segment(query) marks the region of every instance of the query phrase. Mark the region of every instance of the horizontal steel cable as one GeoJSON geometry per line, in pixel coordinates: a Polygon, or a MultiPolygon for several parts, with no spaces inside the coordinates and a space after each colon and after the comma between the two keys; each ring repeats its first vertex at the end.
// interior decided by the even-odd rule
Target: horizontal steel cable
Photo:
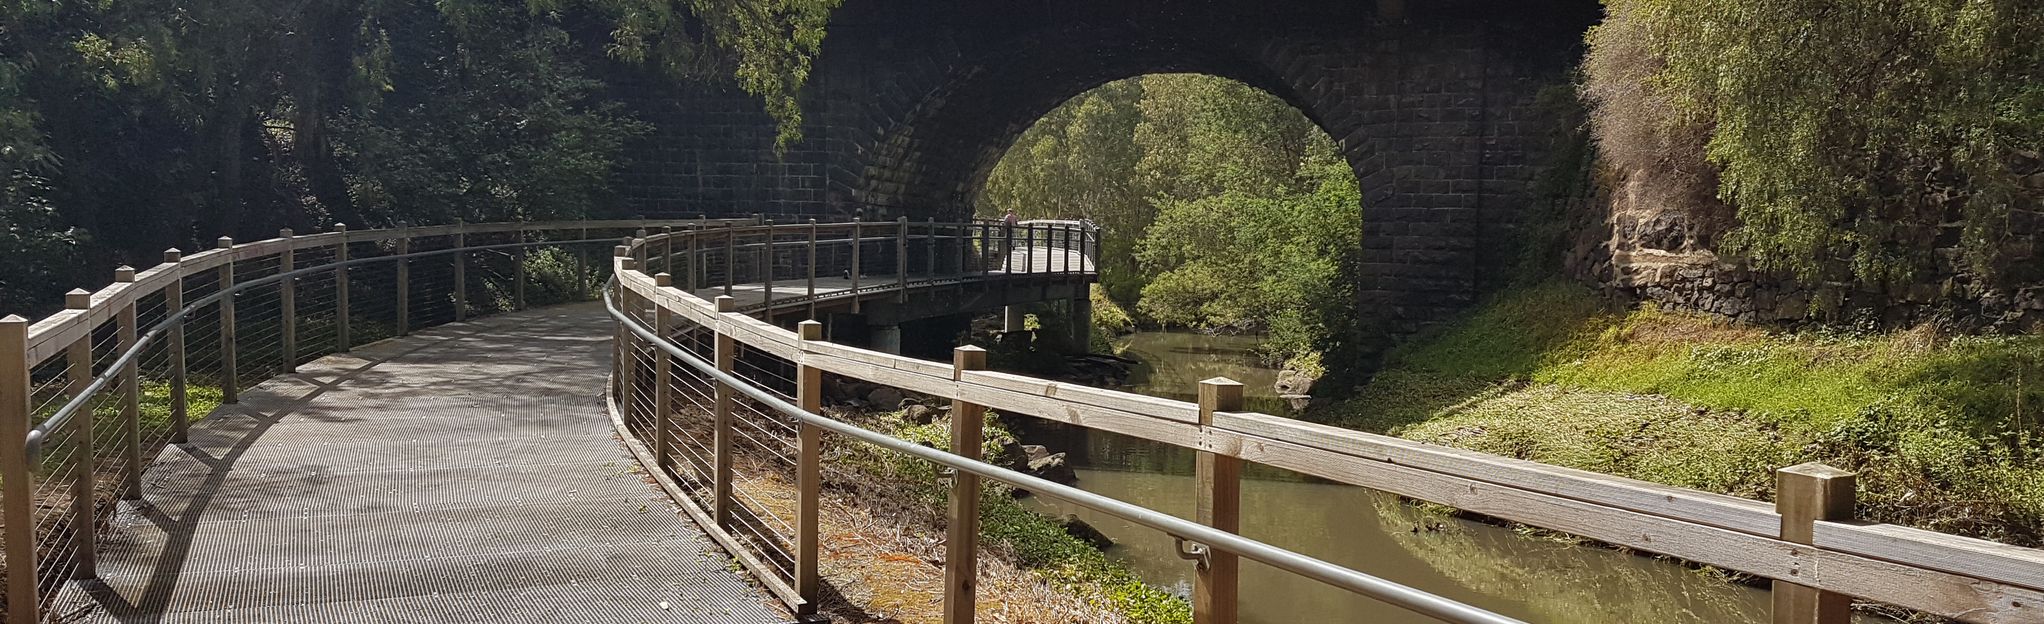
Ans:
{"type": "Polygon", "coordinates": [[[776,410],[806,424],[927,461],[1022,487],[1036,494],[1048,496],[1103,512],[1184,540],[1193,541],[1440,620],[1464,624],[1526,624],[1518,620],[1321,560],[1109,497],[895,438],[807,411],[756,387],[658,336],[656,332],[616,307],[613,289],[603,298],[607,312],[630,332],[699,371],[776,410]]]}

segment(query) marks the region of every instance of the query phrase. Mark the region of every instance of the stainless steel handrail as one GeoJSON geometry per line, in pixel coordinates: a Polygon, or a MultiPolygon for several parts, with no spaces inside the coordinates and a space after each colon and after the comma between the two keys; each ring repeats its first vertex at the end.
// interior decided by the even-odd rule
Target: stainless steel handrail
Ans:
{"type": "Polygon", "coordinates": [[[635,335],[701,373],[777,411],[806,424],[944,466],[1023,487],[1035,494],[1049,496],[1100,511],[1184,540],[1193,541],[1443,621],[1461,624],[1526,624],[1525,622],[1271,545],[1112,498],[874,432],[807,411],[717,367],[673,343],[618,308],[614,300],[616,285],[605,293],[604,302],[609,315],[635,335]]]}

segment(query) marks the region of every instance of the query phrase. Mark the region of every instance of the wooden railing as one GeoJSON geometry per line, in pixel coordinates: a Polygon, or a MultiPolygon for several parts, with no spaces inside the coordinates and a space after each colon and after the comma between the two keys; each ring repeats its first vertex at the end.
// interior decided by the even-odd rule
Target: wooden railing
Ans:
{"type": "MultiPolygon", "coordinates": [[[[1778,470],[1779,497],[1773,504],[1399,439],[1241,410],[1240,385],[1222,379],[1201,383],[1197,404],[989,371],[966,349],[951,364],[908,358],[826,342],[812,321],[791,330],[744,311],[726,297],[703,298],[658,275],[663,257],[645,254],[672,239],[654,235],[617,249],[613,299],[628,323],[662,339],[656,345],[621,323],[612,405],[621,428],[666,487],[779,596],[799,610],[814,607],[819,578],[816,557],[821,395],[826,374],[954,401],[954,415],[989,409],[1172,444],[1198,451],[1198,521],[1232,533],[1240,518],[1237,483],[1243,463],[1257,463],[1462,509],[1480,514],[1773,580],[1776,622],[1798,624],[1846,622],[1852,597],[1967,622],[2003,624],[2044,622],[2044,551],[1897,526],[1853,521],[1854,475],[1813,463],[1778,470]],[[791,518],[778,518],[774,509],[748,507],[731,464],[734,445],[771,456],[764,469],[790,474],[801,492],[791,518]],[[715,365],[715,375],[678,365],[672,355],[683,352],[715,365]],[[740,395],[786,397],[794,412],[740,395]],[[732,388],[717,376],[741,380],[750,388],[732,388]]],[[[1198,565],[1194,612],[1200,623],[1235,622],[1236,556],[1248,554],[1210,546],[1198,565]]],[[[945,602],[950,623],[969,621],[974,506],[953,504],[945,602]]],[[[955,456],[972,460],[975,419],[952,418],[955,456]]],[[[953,482],[961,499],[978,487],[962,472],[953,482]]],[[[725,278],[737,284],[752,281],[743,273],[725,278]]]]}
{"type": "Polygon", "coordinates": [[[1012,226],[988,221],[954,223],[900,219],[893,221],[775,223],[771,220],[660,232],[632,252],[649,260],[648,269],[669,274],[675,288],[694,293],[721,289],[720,294],[731,295],[741,286],[759,294],[739,304],[740,311],[779,311],[801,302],[813,314],[817,300],[846,297],[853,313],[859,311],[859,294],[881,292],[905,294],[910,288],[987,277],[1092,275],[1099,250],[1097,229],[1081,222],[1023,222],[1012,226]]]}
{"type": "Polygon", "coordinates": [[[164,444],[184,442],[195,403],[236,403],[242,390],[315,358],[418,328],[528,305],[588,299],[601,282],[610,248],[647,227],[694,229],[758,223],[751,219],[465,224],[307,234],[243,243],[221,238],[214,249],[189,254],[169,249],[162,264],[140,271],[122,267],[111,284],[95,292],[75,290],[66,297],[66,310],[33,323],[17,315],[0,320],[0,441],[0,546],[4,546],[7,623],[39,622],[49,601],[67,581],[96,577],[95,542],[115,501],[139,498],[141,472],[164,444]],[[533,253],[554,253],[553,264],[527,262],[533,253]],[[547,276],[527,275],[530,264],[553,272],[547,276]]]}

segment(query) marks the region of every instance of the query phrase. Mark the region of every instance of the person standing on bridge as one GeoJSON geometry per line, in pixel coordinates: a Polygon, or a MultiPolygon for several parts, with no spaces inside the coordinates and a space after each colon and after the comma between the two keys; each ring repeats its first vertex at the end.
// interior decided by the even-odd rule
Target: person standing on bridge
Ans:
{"type": "Polygon", "coordinates": [[[1002,256],[1003,267],[1005,268],[1012,258],[1014,247],[1014,228],[1019,223],[1019,218],[1012,208],[1008,208],[1003,217],[1003,225],[1004,242],[1002,256]]]}

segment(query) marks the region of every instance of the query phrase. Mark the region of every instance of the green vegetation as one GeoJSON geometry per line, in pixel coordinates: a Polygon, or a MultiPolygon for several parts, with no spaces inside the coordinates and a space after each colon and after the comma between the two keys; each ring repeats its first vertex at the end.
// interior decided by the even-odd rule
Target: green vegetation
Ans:
{"type": "Polygon", "coordinates": [[[837,0],[522,0],[338,0],[322,2],[104,0],[92,2],[0,1],[0,270],[10,277],[0,289],[0,308],[24,311],[53,304],[63,285],[86,285],[117,263],[151,265],[162,249],[227,235],[267,237],[286,225],[304,232],[342,222],[359,227],[483,220],[578,218],[609,204],[611,172],[621,160],[622,145],[645,129],[608,101],[596,65],[614,60],[650,67],[674,80],[726,80],[757,95],[779,122],[782,144],[797,138],[802,116],[795,102],[837,0]]]}
{"type": "Polygon", "coordinates": [[[996,216],[1011,210],[1024,217],[1089,218],[1103,226],[1102,281],[1105,298],[1119,305],[1094,307],[1104,331],[1123,331],[1135,322],[1223,331],[1268,331],[1267,355],[1276,361],[1303,358],[1332,347],[1346,333],[1353,290],[1340,272],[1361,244],[1360,194],[1354,174],[1326,134],[1283,100],[1243,84],[1208,75],[1148,75],[1110,83],[1066,102],[1026,132],[994,169],[982,198],[981,216],[996,216]],[[1135,319],[1100,312],[1124,307],[1139,313],[1135,319]]]}
{"type": "Polygon", "coordinates": [[[2029,226],[2011,218],[2011,209],[2035,210],[2044,150],[2044,38],[2044,12],[2027,0],[1846,0],[1605,0],[1609,19],[1591,33],[1585,85],[1604,160],[1622,172],[1647,177],[1653,190],[1645,200],[1710,214],[1713,195],[1736,209],[1737,224],[1725,241],[1760,269],[1779,270],[1804,279],[1894,284],[1937,266],[1932,253],[1948,225],[1961,233],[1971,272],[1991,281],[2025,284],[2040,277],[2029,226]]]}
{"type": "Polygon", "coordinates": [[[1467,318],[1393,351],[1383,372],[1353,399],[1314,416],[1341,425],[1582,469],[1764,499],[1772,496],[1772,469],[1818,460],[1862,472],[1862,511],[1867,518],[2025,545],[2044,545],[2044,336],[1949,337],[1927,328],[1887,333],[1828,331],[1776,333],[1647,308],[1629,312],[1611,307],[1589,290],[1570,284],[1550,283],[1504,292],[1467,318]]]}
{"type": "MultiPolygon", "coordinates": [[[[1099,601],[1138,624],[1182,624],[1191,622],[1190,606],[1184,600],[1143,582],[1135,573],[1089,544],[1072,536],[1056,521],[1030,509],[1015,499],[1011,486],[986,481],[981,499],[982,540],[989,546],[1013,554],[1015,561],[1054,585],[1099,601]]],[[[948,484],[940,480],[934,464],[856,443],[842,448],[843,463],[876,481],[897,486],[895,494],[905,502],[925,509],[942,509],[948,496],[948,484]]],[[[930,424],[913,425],[899,413],[866,416],[859,425],[937,449],[949,449],[949,418],[940,418],[930,424]]],[[[998,458],[1017,442],[997,414],[989,413],[985,419],[983,457],[998,458]]]]}

